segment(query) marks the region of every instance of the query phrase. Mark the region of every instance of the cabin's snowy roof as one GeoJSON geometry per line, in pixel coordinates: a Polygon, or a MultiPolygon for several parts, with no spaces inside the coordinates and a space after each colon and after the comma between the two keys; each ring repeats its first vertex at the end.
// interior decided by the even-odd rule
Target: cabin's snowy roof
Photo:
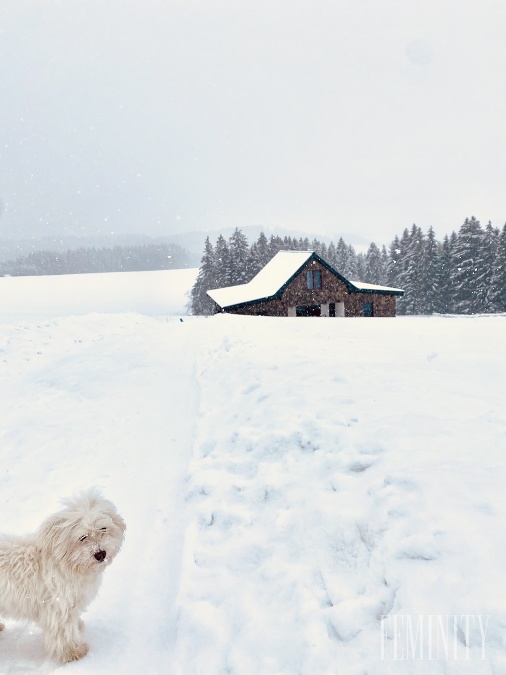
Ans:
{"type": "Polygon", "coordinates": [[[359,290],[365,290],[389,292],[394,293],[394,292],[399,293],[405,292],[401,289],[390,287],[372,284],[358,281],[350,280],[350,284],[351,284],[359,290]]]}
{"type": "MultiPolygon", "coordinates": [[[[220,307],[224,308],[270,298],[276,295],[288,281],[292,279],[311,257],[315,255],[315,251],[279,251],[255,277],[249,283],[233,286],[208,290],[208,294],[220,307]]],[[[352,290],[360,291],[397,292],[403,293],[400,289],[396,289],[383,286],[377,286],[365,283],[345,280],[352,290]]],[[[329,265],[325,263],[331,269],[329,265]]]]}
{"type": "Polygon", "coordinates": [[[280,289],[308,260],[312,255],[314,251],[279,251],[258,273],[251,281],[245,284],[222,288],[209,290],[207,294],[221,307],[227,307],[270,297],[276,294],[280,289]]]}

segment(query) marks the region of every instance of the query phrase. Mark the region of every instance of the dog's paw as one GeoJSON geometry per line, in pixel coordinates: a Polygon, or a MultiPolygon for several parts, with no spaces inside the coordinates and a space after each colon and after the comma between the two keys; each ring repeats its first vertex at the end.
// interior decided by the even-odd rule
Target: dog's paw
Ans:
{"type": "Polygon", "coordinates": [[[65,661],[69,662],[78,660],[84,657],[88,652],[89,648],[86,643],[81,643],[83,644],[78,644],[68,650],[65,654],[65,661]]]}

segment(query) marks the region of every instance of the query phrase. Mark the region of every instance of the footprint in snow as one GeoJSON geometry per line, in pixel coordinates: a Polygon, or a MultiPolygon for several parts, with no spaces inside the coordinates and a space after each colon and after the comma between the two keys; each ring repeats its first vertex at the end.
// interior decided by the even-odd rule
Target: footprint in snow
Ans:
{"type": "Polygon", "coordinates": [[[254,383],[246,388],[240,392],[244,395],[247,395],[253,392],[259,388],[261,386],[257,383],[254,383]]]}
{"type": "Polygon", "coordinates": [[[356,473],[361,473],[373,466],[373,463],[354,462],[349,468],[350,471],[356,473]]]}

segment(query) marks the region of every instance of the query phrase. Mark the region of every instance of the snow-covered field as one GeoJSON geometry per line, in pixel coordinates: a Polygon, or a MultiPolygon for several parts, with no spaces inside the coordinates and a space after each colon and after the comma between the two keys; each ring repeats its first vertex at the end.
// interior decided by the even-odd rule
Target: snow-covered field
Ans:
{"type": "Polygon", "coordinates": [[[198,271],[195,267],[189,269],[143,272],[70,275],[30,277],[10,277],[0,278],[0,322],[58,317],[64,314],[80,315],[92,312],[138,312],[144,315],[168,315],[185,314],[188,301],[187,293],[194,284],[198,271]]]}
{"type": "Polygon", "coordinates": [[[279,319],[229,316],[185,317],[185,294],[195,278],[195,271],[44,278],[0,279],[0,531],[25,533],[59,505],[57,500],[93,483],[116,503],[128,526],[124,548],[105,575],[102,589],[85,616],[90,653],[82,661],[60,667],[45,657],[39,628],[9,620],[0,638],[0,674],[57,672],[123,675],[261,675],[506,674],[506,489],[506,317],[359,319],[279,319]]]}

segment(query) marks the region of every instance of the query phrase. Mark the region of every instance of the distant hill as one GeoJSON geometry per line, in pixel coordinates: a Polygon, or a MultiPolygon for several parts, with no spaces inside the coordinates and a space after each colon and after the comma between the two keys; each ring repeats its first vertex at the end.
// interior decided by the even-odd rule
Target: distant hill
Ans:
{"type": "MultiPolygon", "coordinates": [[[[25,238],[0,238],[0,262],[15,259],[40,251],[51,251],[62,252],[84,248],[112,248],[118,246],[138,246],[156,244],[174,244],[186,250],[190,266],[198,266],[203,252],[205,240],[208,235],[213,245],[221,233],[227,240],[232,234],[236,226],[218,230],[209,230],[182,232],[154,237],[143,234],[125,234],[78,236],[64,234],[60,235],[25,238]]],[[[341,236],[347,244],[352,246],[359,252],[366,251],[370,243],[368,239],[352,233],[338,232],[330,236],[284,228],[270,228],[259,226],[238,227],[245,235],[250,243],[257,240],[262,230],[268,238],[272,235],[283,237],[307,238],[311,241],[315,238],[324,243],[329,244],[332,240],[336,244],[341,236]]]]}
{"type": "Polygon", "coordinates": [[[168,236],[151,237],[143,234],[119,234],[117,235],[98,235],[82,237],[67,235],[59,235],[25,239],[0,239],[0,262],[14,260],[41,251],[65,252],[71,250],[96,248],[97,249],[110,249],[120,246],[149,246],[155,244],[176,245],[186,249],[189,267],[198,266],[202,252],[197,250],[191,251],[181,245],[168,236]]]}

